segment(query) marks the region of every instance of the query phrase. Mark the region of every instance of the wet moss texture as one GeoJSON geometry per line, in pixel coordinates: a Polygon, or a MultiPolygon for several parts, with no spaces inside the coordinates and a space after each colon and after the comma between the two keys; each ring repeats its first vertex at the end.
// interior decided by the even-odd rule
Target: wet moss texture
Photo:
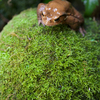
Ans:
{"type": "Polygon", "coordinates": [[[51,27],[45,26],[44,28],[41,24],[41,26],[38,26],[36,11],[36,9],[28,9],[16,16],[5,26],[3,30],[0,34],[0,96],[1,100],[99,100],[100,98],[100,25],[95,21],[87,19],[85,19],[85,30],[86,28],[87,33],[84,38],[79,32],[76,32],[72,30],[71,30],[65,25],[60,25],[51,27]]]}

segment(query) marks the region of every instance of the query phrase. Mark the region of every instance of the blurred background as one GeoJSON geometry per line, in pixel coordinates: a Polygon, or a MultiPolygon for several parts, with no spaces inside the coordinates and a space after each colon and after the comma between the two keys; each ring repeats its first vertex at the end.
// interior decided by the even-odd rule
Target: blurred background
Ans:
{"type": "MultiPolygon", "coordinates": [[[[52,0],[0,0],[0,30],[1,32],[3,28],[13,17],[13,16],[18,14],[22,11],[26,9],[31,8],[37,7],[37,6],[40,2],[47,3],[52,0]]],[[[69,0],[67,1],[71,2],[74,7],[84,15],[84,17],[94,18],[95,19],[100,22],[100,0],[69,0]]]]}

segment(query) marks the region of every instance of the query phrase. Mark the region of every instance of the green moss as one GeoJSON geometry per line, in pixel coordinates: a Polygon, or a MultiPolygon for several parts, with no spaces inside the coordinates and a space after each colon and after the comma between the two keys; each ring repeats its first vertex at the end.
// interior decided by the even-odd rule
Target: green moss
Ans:
{"type": "Polygon", "coordinates": [[[37,21],[36,9],[29,9],[16,16],[8,23],[0,34],[0,94],[1,100],[11,99],[18,100],[74,100],[99,100],[100,98],[100,33],[100,25],[93,21],[86,19],[87,24],[85,22],[87,33],[84,38],[80,33],[71,30],[64,25],[60,25],[51,27],[45,26],[44,28],[41,24],[41,26],[38,26],[37,21]]]}

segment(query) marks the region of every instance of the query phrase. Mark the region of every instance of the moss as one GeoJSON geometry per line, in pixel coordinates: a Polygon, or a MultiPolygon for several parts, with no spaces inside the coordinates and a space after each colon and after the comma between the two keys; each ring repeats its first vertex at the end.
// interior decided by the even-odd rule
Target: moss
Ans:
{"type": "Polygon", "coordinates": [[[99,25],[95,22],[88,19],[86,19],[86,24],[85,22],[86,28],[87,33],[84,38],[80,33],[72,31],[68,27],[64,25],[60,25],[51,27],[45,26],[44,28],[41,24],[41,26],[38,26],[37,21],[36,9],[29,9],[16,16],[8,23],[0,34],[0,94],[1,100],[9,99],[20,100],[99,100],[100,98],[100,33],[100,25],[99,25]]]}

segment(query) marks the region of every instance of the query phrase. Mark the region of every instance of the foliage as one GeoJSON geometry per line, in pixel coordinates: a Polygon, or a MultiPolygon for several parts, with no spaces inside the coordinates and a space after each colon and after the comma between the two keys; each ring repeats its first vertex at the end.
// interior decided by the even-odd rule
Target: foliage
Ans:
{"type": "Polygon", "coordinates": [[[47,3],[52,0],[43,0],[44,3],[47,3]]]}
{"type": "Polygon", "coordinates": [[[30,1],[24,0],[19,1],[13,0],[1,0],[0,3],[0,13],[4,15],[5,17],[10,18],[14,15],[20,13],[20,11],[24,10],[30,7],[36,7],[40,1],[41,0],[28,0],[30,1]]]}
{"type": "Polygon", "coordinates": [[[100,5],[99,4],[98,0],[82,0],[85,6],[85,16],[90,16],[96,7],[96,6],[100,5]]]}
{"type": "Polygon", "coordinates": [[[15,15],[18,14],[22,11],[28,8],[30,8],[37,7],[38,3],[42,1],[40,0],[17,0],[19,1],[15,0],[0,0],[0,32],[2,28],[7,22],[4,21],[5,17],[8,21],[9,20],[15,15]],[[1,16],[2,14],[2,18],[1,16]]]}
{"type": "Polygon", "coordinates": [[[45,26],[45,27],[37,25],[37,20],[36,9],[30,9],[23,12],[19,15],[14,17],[8,24],[1,33],[0,40],[0,95],[1,99],[0,100],[7,100],[11,99],[16,100],[99,100],[100,98],[100,33],[99,35],[100,29],[99,31],[100,26],[95,22],[87,20],[85,21],[88,22],[85,26],[88,26],[86,36],[84,37],[79,33],[77,31],[77,33],[71,30],[65,25],[60,25],[51,27],[45,26]]]}

